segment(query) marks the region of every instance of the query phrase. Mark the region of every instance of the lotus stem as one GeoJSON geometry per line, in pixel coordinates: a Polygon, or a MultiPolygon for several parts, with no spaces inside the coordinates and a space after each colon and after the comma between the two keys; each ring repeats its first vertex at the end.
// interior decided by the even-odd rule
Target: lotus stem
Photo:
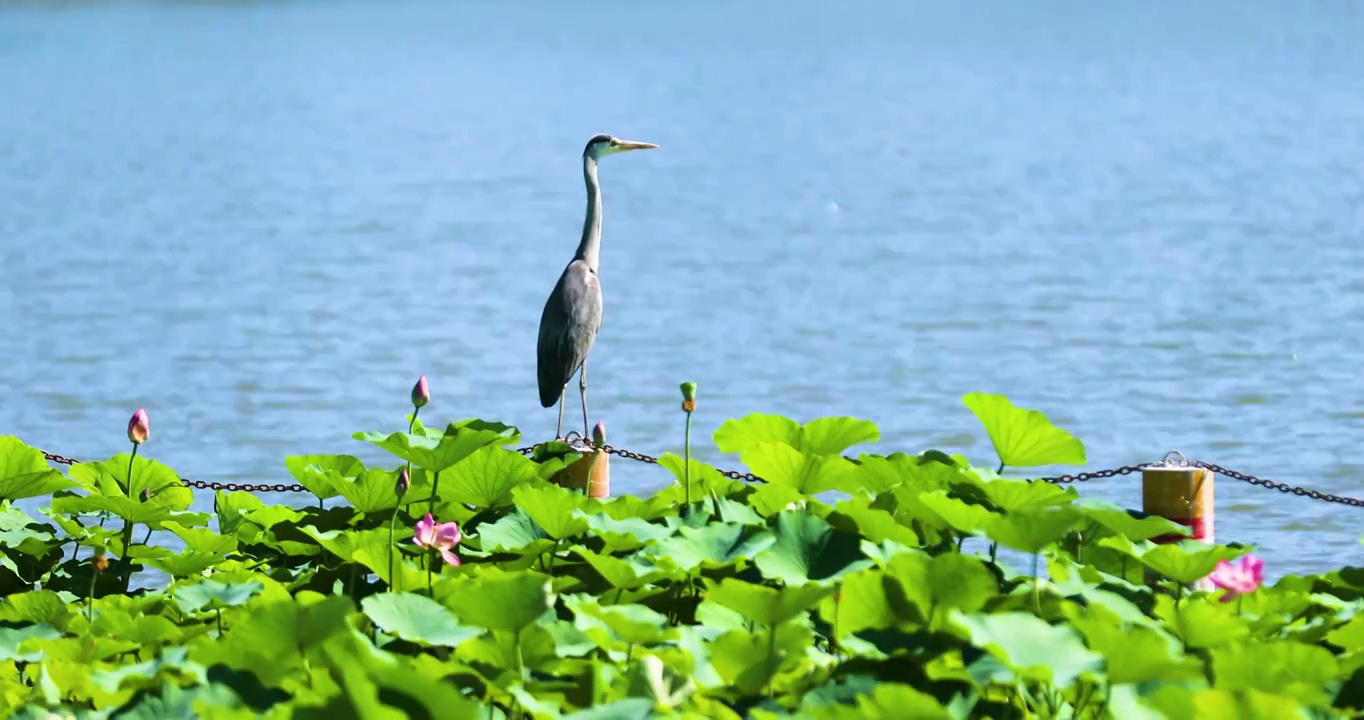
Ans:
{"type": "Polygon", "coordinates": [[[1032,569],[1034,580],[1034,597],[1035,605],[1040,618],[1042,615],[1042,609],[1040,601],[1040,584],[1039,565],[1040,553],[1034,553],[1032,561],[1032,569]]]}
{"type": "Polygon", "coordinates": [[[93,570],[89,593],[87,599],[87,619],[89,623],[93,623],[93,597],[95,593],[97,580],[100,573],[97,569],[93,570]]]}
{"type": "MultiPolygon", "coordinates": [[[[396,578],[394,571],[394,561],[395,557],[398,553],[398,549],[395,544],[395,539],[396,523],[399,511],[396,506],[390,521],[389,544],[389,561],[388,565],[389,575],[389,592],[394,591],[396,578]]],[[[354,570],[353,566],[351,579],[353,588],[354,570]]]]}
{"type": "Polygon", "coordinates": [[[691,508],[691,492],[690,469],[690,438],[692,419],[692,412],[687,410],[686,417],[684,435],[684,473],[685,489],[684,494],[686,506],[685,514],[689,515],[691,508]]]}
{"type": "MultiPolygon", "coordinates": [[[[124,577],[123,592],[127,593],[130,587],[132,571],[130,553],[134,525],[131,521],[125,520],[122,536],[123,544],[123,556],[127,573],[124,577]]],[[[133,480],[134,462],[140,445],[134,441],[128,467],[126,494],[132,496],[131,491],[133,480]]]]}
{"type": "Polygon", "coordinates": [[[428,512],[434,512],[434,505],[438,496],[439,481],[440,477],[440,472],[438,471],[433,474],[433,485],[430,498],[428,502],[428,512]]]}

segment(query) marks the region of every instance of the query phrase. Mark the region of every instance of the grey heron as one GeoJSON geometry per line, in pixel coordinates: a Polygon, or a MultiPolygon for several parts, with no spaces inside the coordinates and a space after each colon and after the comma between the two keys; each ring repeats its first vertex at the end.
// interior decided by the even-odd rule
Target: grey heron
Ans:
{"type": "Polygon", "coordinates": [[[589,140],[582,154],[583,171],[587,194],[587,204],[582,236],[574,256],[564,269],[543,307],[537,343],[537,371],[540,400],[545,409],[559,403],[556,439],[562,439],[564,402],[569,380],[578,372],[583,411],[583,438],[590,437],[588,429],[586,358],[593,345],[602,320],[603,308],[602,294],[598,275],[602,224],[602,201],[598,173],[598,159],[626,151],[657,148],[655,144],[621,139],[605,134],[597,134],[589,140]]]}

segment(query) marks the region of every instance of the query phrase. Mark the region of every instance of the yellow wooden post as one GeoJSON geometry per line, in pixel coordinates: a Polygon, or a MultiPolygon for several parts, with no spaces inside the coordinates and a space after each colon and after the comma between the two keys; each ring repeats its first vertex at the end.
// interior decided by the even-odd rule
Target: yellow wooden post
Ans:
{"type": "Polygon", "coordinates": [[[570,463],[562,470],[553,476],[552,481],[563,487],[578,490],[586,489],[586,494],[593,498],[605,498],[610,496],[609,462],[609,454],[605,452],[595,453],[592,446],[585,444],[573,446],[584,454],[579,459],[570,463]],[[590,472],[591,488],[587,487],[590,472]]]}
{"type": "MultiPolygon", "coordinates": [[[[1189,528],[1188,533],[1164,535],[1152,538],[1152,542],[1159,544],[1175,542],[1189,538],[1208,543],[1215,543],[1215,527],[1214,476],[1209,470],[1189,465],[1182,453],[1174,451],[1167,455],[1161,464],[1145,466],[1142,471],[1143,512],[1153,515],[1157,515],[1189,528]],[[1171,455],[1178,455],[1178,461],[1171,461],[1171,455]]],[[[1201,580],[1196,585],[1201,588],[1207,583],[1201,580]]]]}

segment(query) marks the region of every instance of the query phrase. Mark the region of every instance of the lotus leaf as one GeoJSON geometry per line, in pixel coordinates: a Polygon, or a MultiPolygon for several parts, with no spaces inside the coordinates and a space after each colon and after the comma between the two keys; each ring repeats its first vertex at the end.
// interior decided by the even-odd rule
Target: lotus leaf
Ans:
{"type": "Polygon", "coordinates": [[[840,456],[804,453],[784,443],[768,442],[755,444],[743,452],[741,459],[754,473],[771,483],[782,485],[806,495],[813,495],[836,488],[841,489],[855,486],[855,479],[860,470],[857,466],[840,456]]]}
{"type": "Polygon", "coordinates": [[[845,573],[871,565],[858,548],[860,541],[857,536],[837,531],[825,520],[799,511],[786,511],[776,515],[774,529],[775,543],[755,557],[755,564],[766,578],[781,581],[789,586],[836,578],[845,573]]]}
{"type": "Polygon", "coordinates": [[[1002,464],[1011,467],[1032,467],[1050,465],[1083,465],[1086,459],[1083,444],[1067,431],[1057,428],[1039,411],[1018,408],[1005,396],[980,393],[971,393],[963,397],[963,402],[984,426],[1002,464]]]}
{"type": "Polygon", "coordinates": [[[428,597],[407,592],[370,595],[362,601],[361,606],[365,614],[382,630],[406,640],[433,646],[456,647],[461,643],[480,634],[481,630],[460,625],[454,614],[442,604],[428,597]]]}
{"type": "Polygon", "coordinates": [[[462,621],[493,630],[517,632],[534,622],[553,606],[555,600],[550,577],[542,574],[522,571],[462,579],[456,581],[444,602],[462,621]]]}
{"type": "Polygon", "coordinates": [[[1073,629],[1052,625],[1030,613],[1008,612],[989,614],[952,612],[952,620],[967,632],[972,644],[987,651],[1016,671],[1026,676],[1043,678],[1059,687],[1067,687],[1082,673],[1097,669],[1103,658],[1087,648],[1073,629]]]}
{"type": "Polygon", "coordinates": [[[657,561],[665,558],[682,569],[690,571],[699,568],[708,569],[729,566],[741,560],[750,560],[776,542],[776,538],[770,530],[734,523],[713,523],[700,528],[680,527],[677,534],[647,547],[642,552],[657,561]]]}
{"type": "Polygon", "coordinates": [[[585,496],[551,484],[538,481],[532,484],[520,485],[512,489],[512,499],[519,511],[526,514],[550,538],[556,540],[577,536],[587,531],[590,526],[580,509],[584,504],[585,496]]]}
{"type": "Polygon", "coordinates": [[[485,446],[475,451],[460,463],[441,474],[442,492],[448,492],[461,501],[479,508],[491,508],[504,506],[512,503],[512,491],[516,486],[538,478],[535,464],[520,454],[494,446],[485,446]]]}
{"type": "Polygon", "coordinates": [[[792,587],[778,588],[756,585],[731,578],[726,578],[707,594],[706,602],[713,602],[736,611],[752,622],[766,626],[774,626],[791,620],[811,607],[833,591],[832,587],[816,584],[809,584],[792,587]]]}

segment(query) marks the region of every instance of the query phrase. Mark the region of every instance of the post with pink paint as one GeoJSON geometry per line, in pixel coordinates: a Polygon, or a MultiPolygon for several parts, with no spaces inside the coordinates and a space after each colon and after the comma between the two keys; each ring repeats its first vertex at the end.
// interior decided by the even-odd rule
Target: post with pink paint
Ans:
{"type": "MultiPolygon", "coordinates": [[[[1177,451],[1171,451],[1160,464],[1145,466],[1142,471],[1142,486],[1143,512],[1160,516],[1190,529],[1184,534],[1172,534],[1152,538],[1152,542],[1159,544],[1175,542],[1190,538],[1209,543],[1215,543],[1215,525],[1214,478],[1210,471],[1189,464],[1184,455],[1177,451]]],[[[1210,590],[1213,586],[1209,580],[1203,579],[1194,584],[1196,589],[1210,590]]]]}

